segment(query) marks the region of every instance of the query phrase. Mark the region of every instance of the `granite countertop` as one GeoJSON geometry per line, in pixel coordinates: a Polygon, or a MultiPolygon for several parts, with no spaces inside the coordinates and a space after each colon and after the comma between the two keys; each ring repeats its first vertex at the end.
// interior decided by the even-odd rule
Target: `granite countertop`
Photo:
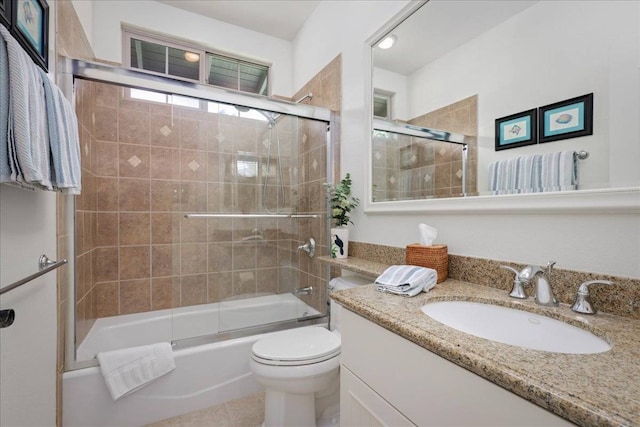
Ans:
{"type": "MultiPolygon", "coordinates": [[[[575,314],[565,303],[556,308],[547,308],[536,305],[532,298],[521,300],[510,298],[505,291],[461,281],[448,279],[430,291],[411,298],[378,292],[372,284],[332,293],[331,297],[346,308],[434,353],[459,365],[566,419],[583,426],[640,426],[640,321],[628,318],[601,313],[592,316],[575,314]],[[426,303],[442,300],[467,300],[501,305],[550,316],[590,331],[611,343],[613,348],[605,353],[581,355],[552,353],[503,344],[469,335],[446,326],[423,314],[420,308],[426,303]]],[[[345,260],[321,259],[322,262],[374,276],[387,267],[383,264],[348,258],[345,260]]]]}

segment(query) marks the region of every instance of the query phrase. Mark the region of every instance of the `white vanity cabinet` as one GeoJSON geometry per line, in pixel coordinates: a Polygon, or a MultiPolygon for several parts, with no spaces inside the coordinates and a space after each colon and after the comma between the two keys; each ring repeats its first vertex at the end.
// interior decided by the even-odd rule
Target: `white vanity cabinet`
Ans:
{"type": "Polygon", "coordinates": [[[342,336],[341,371],[341,427],[382,426],[569,426],[574,424],[508,391],[477,375],[458,366],[348,310],[343,309],[341,323],[342,336]]]}

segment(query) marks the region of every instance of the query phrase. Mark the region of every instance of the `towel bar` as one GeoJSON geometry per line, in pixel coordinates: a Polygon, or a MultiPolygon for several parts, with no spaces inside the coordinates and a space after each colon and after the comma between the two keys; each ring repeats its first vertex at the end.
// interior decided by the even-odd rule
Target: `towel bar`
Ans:
{"type": "Polygon", "coordinates": [[[194,213],[190,214],[185,214],[184,217],[188,219],[199,218],[317,218],[321,215],[315,214],[230,214],[208,213],[194,213]]]}
{"type": "Polygon", "coordinates": [[[584,160],[588,158],[590,153],[584,150],[582,150],[580,151],[574,152],[574,157],[577,159],[584,160]]]}
{"type": "Polygon", "coordinates": [[[54,261],[50,259],[45,255],[41,255],[38,263],[39,271],[31,275],[0,289],[0,295],[10,291],[39,277],[69,262],[65,259],[58,261],[54,261]]]}

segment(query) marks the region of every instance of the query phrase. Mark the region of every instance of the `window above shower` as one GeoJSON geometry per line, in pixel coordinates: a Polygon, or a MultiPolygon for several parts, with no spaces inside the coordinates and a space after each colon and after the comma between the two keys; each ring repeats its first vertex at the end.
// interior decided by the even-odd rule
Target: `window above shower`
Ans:
{"type": "Polygon", "coordinates": [[[236,57],[227,54],[223,55],[213,52],[205,47],[196,44],[142,32],[131,28],[123,28],[124,50],[124,65],[153,74],[166,76],[259,95],[269,95],[269,65],[244,58],[236,57]]]}

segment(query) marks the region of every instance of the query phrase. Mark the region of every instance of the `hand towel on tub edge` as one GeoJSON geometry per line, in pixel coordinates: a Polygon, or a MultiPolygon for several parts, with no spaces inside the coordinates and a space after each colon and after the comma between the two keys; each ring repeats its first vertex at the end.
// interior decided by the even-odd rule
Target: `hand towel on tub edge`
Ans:
{"type": "Polygon", "coordinates": [[[172,371],[175,367],[171,345],[166,342],[99,353],[97,357],[100,364],[100,368],[107,387],[113,399],[117,400],[146,386],[160,377],[172,371]]]}

